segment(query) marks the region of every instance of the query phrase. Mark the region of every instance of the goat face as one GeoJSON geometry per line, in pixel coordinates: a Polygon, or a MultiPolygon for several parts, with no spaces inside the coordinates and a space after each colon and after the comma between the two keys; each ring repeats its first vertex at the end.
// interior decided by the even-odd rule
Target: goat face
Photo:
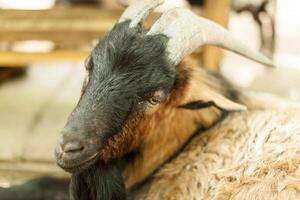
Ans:
{"type": "MultiPolygon", "coordinates": [[[[66,125],[62,132],[56,150],[56,158],[58,165],[68,171],[75,173],[87,168],[97,160],[109,161],[121,157],[141,144],[141,134],[137,134],[136,128],[145,127],[145,115],[154,111],[158,104],[166,101],[175,87],[176,74],[178,70],[176,67],[182,59],[190,54],[196,48],[204,44],[212,44],[224,47],[239,53],[249,58],[267,65],[273,65],[268,59],[256,52],[248,49],[233,38],[226,30],[211,22],[195,15],[189,10],[177,8],[166,12],[152,27],[148,32],[143,28],[142,23],[151,10],[163,2],[163,0],[132,0],[130,5],[122,15],[118,23],[102,42],[98,44],[92,52],[86,66],[89,76],[84,86],[80,101],[70,116],[66,125]]],[[[202,108],[208,105],[215,105],[219,108],[233,110],[239,110],[245,107],[233,103],[210,91],[201,91],[202,97],[195,102],[180,107],[189,109],[202,108]]]]}
{"type": "MultiPolygon", "coordinates": [[[[84,84],[82,91],[82,95],[78,104],[70,116],[66,125],[62,131],[56,151],[56,158],[59,165],[66,170],[73,172],[81,171],[96,161],[99,157],[101,151],[112,137],[118,139],[117,135],[121,132],[128,131],[138,125],[139,121],[145,113],[146,110],[165,100],[174,83],[175,77],[174,67],[172,67],[165,54],[165,49],[167,38],[161,35],[152,36],[146,35],[144,30],[141,27],[129,28],[129,20],[116,25],[110,33],[95,47],[86,63],[86,68],[88,72],[88,77],[84,84]]],[[[133,136],[129,137],[123,139],[124,144],[130,145],[134,140],[133,136]]]]}

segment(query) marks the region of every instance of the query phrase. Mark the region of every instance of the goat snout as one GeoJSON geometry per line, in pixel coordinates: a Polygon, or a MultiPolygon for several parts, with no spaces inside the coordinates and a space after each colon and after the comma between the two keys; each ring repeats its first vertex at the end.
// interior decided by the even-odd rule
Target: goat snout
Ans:
{"type": "Polygon", "coordinates": [[[64,141],[60,144],[61,148],[64,153],[79,153],[83,151],[84,149],[84,145],[82,141],[78,140],[72,140],[70,141],[64,141]]]}
{"type": "Polygon", "coordinates": [[[79,162],[79,160],[83,159],[89,148],[90,148],[88,143],[87,143],[83,138],[77,137],[75,137],[79,135],[74,133],[70,134],[62,133],[58,141],[58,143],[55,150],[55,154],[57,162],[64,163],[70,163],[75,164],[79,162]]]}
{"type": "Polygon", "coordinates": [[[58,165],[65,170],[73,173],[74,172],[80,171],[85,168],[92,163],[97,160],[99,150],[101,147],[100,143],[100,139],[96,138],[97,137],[88,136],[88,134],[84,134],[80,132],[69,131],[63,130],[59,138],[55,151],[55,158],[58,165]]]}

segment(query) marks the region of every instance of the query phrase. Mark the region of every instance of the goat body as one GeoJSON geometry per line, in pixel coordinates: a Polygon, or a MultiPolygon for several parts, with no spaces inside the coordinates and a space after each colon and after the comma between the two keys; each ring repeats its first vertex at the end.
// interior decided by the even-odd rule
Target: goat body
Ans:
{"type": "Polygon", "coordinates": [[[188,146],[174,159],[160,169],[136,194],[135,199],[142,199],[156,200],[160,199],[212,199],[225,200],[234,199],[238,200],[261,199],[288,199],[293,200],[300,199],[299,177],[300,171],[300,106],[285,102],[277,98],[255,93],[247,93],[240,96],[240,101],[247,105],[249,110],[247,112],[230,114],[226,119],[202,134],[198,134],[188,146]]]}
{"type": "Polygon", "coordinates": [[[190,60],[186,60],[179,65],[179,69],[186,70],[179,74],[185,74],[175,94],[179,94],[181,98],[172,97],[173,101],[181,104],[192,97],[189,96],[201,93],[199,84],[204,83],[211,89],[230,96],[236,101],[248,106],[248,112],[229,113],[225,118],[221,111],[212,106],[207,108],[194,111],[188,110],[181,110],[170,105],[161,109],[160,113],[145,119],[148,124],[139,128],[146,135],[142,146],[137,155],[124,163],[123,175],[127,188],[131,190],[135,199],[222,199],[286,199],[298,199],[300,195],[298,184],[300,180],[298,175],[300,171],[299,164],[300,120],[300,106],[263,94],[247,92],[243,93],[232,90],[221,77],[216,77],[200,69],[190,60]],[[139,184],[138,190],[132,190],[139,184]]]}

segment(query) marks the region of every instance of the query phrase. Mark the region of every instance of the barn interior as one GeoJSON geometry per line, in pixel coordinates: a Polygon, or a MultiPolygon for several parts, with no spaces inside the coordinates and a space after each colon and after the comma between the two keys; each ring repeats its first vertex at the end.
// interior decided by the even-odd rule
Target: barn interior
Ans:
{"type": "MultiPolygon", "coordinates": [[[[81,86],[86,72],[83,66],[86,58],[98,39],[103,37],[113,26],[124,9],[123,6],[114,1],[80,0],[0,0],[0,168],[0,187],[7,188],[37,176],[69,177],[70,175],[59,168],[54,161],[54,150],[58,136],[64,125],[68,116],[76,104],[80,96],[81,86]]],[[[192,55],[204,66],[210,70],[221,74],[242,90],[266,92],[294,102],[300,102],[300,34],[300,2],[293,0],[273,0],[266,8],[268,14],[274,16],[275,28],[274,37],[266,12],[258,15],[263,26],[259,27],[251,13],[246,10],[236,10],[231,0],[205,0],[200,5],[198,1],[189,2],[185,0],[170,0],[147,19],[146,26],[150,26],[160,15],[162,11],[178,6],[188,7],[194,10],[197,14],[202,15],[224,26],[239,39],[254,49],[258,49],[273,60],[278,68],[272,69],[255,63],[235,54],[210,46],[202,48],[192,55]],[[265,34],[266,40],[264,45],[261,36],[261,29],[265,34]]]]}

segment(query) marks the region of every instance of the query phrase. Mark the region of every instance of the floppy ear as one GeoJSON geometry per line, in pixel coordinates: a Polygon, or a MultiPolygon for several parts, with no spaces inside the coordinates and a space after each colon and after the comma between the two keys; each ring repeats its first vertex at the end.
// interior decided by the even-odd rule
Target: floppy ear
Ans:
{"type": "Polygon", "coordinates": [[[214,91],[208,87],[202,84],[200,92],[199,89],[195,95],[195,93],[188,98],[184,103],[179,106],[181,108],[194,110],[197,109],[201,109],[213,106],[216,107],[221,110],[228,111],[244,111],[247,109],[246,106],[236,103],[231,100],[227,98],[221,94],[214,91]]]}

